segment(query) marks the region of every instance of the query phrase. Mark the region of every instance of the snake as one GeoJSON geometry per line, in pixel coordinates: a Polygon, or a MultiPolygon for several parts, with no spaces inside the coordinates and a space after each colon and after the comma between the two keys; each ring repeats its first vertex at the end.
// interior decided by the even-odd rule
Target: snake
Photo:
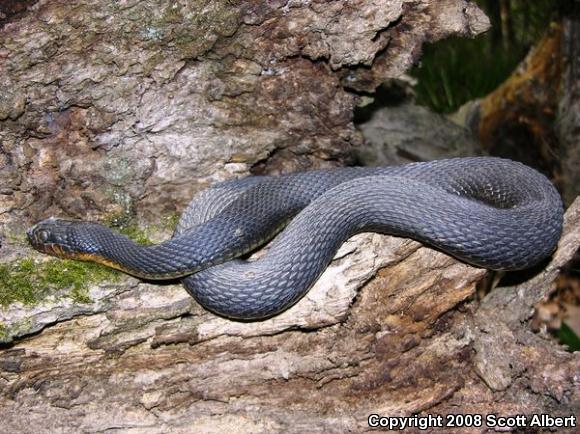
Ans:
{"type": "Polygon", "coordinates": [[[564,209],[559,193],[544,175],[521,163],[494,157],[465,157],[382,167],[349,167],[315,170],[278,175],[252,176],[218,183],[197,194],[182,213],[173,237],[155,245],[141,245],[103,225],[93,222],[49,217],[26,231],[30,242],[37,251],[63,258],[97,262],[146,280],[181,279],[187,292],[207,310],[233,320],[262,320],[283,312],[303,297],[326,269],[341,245],[350,237],[360,232],[376,232],[414,239],[472,265],[493,270],[517,270],[533,267],[554,252],[562,231],[564,209]],[[248,256],[266,243],[267,251],[256,260],[248,256]]]}

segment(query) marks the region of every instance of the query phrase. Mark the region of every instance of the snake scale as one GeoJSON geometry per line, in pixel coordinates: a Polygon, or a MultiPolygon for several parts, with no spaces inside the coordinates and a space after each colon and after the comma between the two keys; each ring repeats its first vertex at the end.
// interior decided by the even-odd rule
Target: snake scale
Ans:
{"type": "Polygon", "coordinates": [[[321,275],[343,242],[356,233],[372,231],[413,238],[474,265],[491,269],[513,270],[531,267],[552,253],[560,237],[563,221],[563,208],[560,196],[546,177],[525,165],[508,160],[489,157],[472,157],[376,168],[345,168],[310,171],[279,176],[250,177],[218,184],[198,194],[183,213],[173,238],[154,246],[141,246],[99,224],[50,218],[39,223],[28,231],[29,240],[38,251],[61,257],[99,262],[145,279],[167,279],[182,278],[187,291],[205,308],[228,318],[250,320],[267,318],[283,311],[298,301],[321,275]],[[238,259],[272,239],[268,251],[260,259],[253,261],[238,259]]]}

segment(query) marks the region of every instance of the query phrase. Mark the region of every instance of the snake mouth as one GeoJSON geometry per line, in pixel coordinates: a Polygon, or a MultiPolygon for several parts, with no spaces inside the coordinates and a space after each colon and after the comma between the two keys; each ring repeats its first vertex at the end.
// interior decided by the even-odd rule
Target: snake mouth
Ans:
{"type": "Polygon", "coordinates": [[[74,259],[74,256],[67,253],[65,251],[60,245],[48,243],[39,243],[34,241],[29,237],[30,242],[36,250],[42,253],[57,257],[64,259],[74,259]]]}
{"type": "Polygon", "coordinates": [[[124,272],[130,274],[134,274],[120,264],[103,256],[96,251],[88,249],[89,244],[79,241],[79,233],[74,229],[84,225],[85,229],[87,225],[77,221],[59,219],[51,217],[38,223],[27,230],[27,237],[29,242],[34,249],[42,253],[62,259],[76,260],[101,264],[124,272]]]}
{"type": "Polygon", "coordinates": [[[33,248],[41,253],[46,254],[60,258],[65,259],[76,259],[75,255],[68,251],[62,246],[58,244],[45,242],[40,239],[34,234],[27,233],[28,239],[33,248]]]}
{"type": "Polygon", "coordinates": [[[57,226],[64,221],[53,218],[49,218],[36,224],[27,231],[27,237],[29,242],[34,249],[42,253],[61,258],[70,259],[75,259],[74,251],[67,244],[68,235],[66,231],[66,225],[57,226]]]}

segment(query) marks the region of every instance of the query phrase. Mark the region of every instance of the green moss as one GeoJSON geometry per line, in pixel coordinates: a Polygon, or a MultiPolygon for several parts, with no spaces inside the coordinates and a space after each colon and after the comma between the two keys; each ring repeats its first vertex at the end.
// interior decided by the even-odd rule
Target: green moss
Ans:
{"type": "Polygon", "coordinates": [[[171,4],[167,5],[163,11],[161,22],[169,24],[179,24],[184,21],[184,17],[180,7],[179,8],[179,3],[175,3],[171,2],[171,4]]]}
{"type": "Polygon", "coordinates": [[[81,303],[87,303],[91,301],[88,292],[88,285],[106,281],[117,281],[120,274],[116,271],[97,264],[68,260],[54,260],[46,263],[43,272],[39,273],[39,285],[55,289],[69,289],[68,296],[75,301],[81,303]]]}
{"type": "Polygon", "coordinates": [[[89,303],[91,300],[88,294],[89,285],[105,281],[115,281],[119,279],[119,273],[115,271],[96,264],[67,260],[53,260],[37,263],[31,259],[27,258],[11,263],[0,265],[0,305],[5,307],[15,302],[20,302],[26,305],[32,305],[38,303],[48,295],[62,292],[63,297],[67,297],[79,303],[89,303]]]}
{"type": "Polygon", "coordinates": [[[9,334],[6,325],[2,322],[0,322],[0,342],[4,342],[8,340],[9,336],[9,334]]]}
{"type": "Polygon", "coordinates": [[[141,228],[136,224],[132,224],[119,228],[119,232],[126,236],[137,243],[143,245],[150,245],[154,244],[148,236],[146,231],[141,228]]]}
{"type": "Polygon", "coordinates": [[[169,23],[173,30],[171,43],[175,45],[181,56],[186,57],[197,57],[202,55],[213,47],[217,36],[231,36],[237,29],[240,16],[240,9],[235,2],[212,2],[198,1],[189,4],[189,12],[175,10],[165,13],[157,24],[161,28],[167,28],[169,23]],[[171,22],[177,20],[179,15],[183,15],[180,22],[184,25],[176,26],[171,22]]]}
{"type": "Polygon", "coordinates": [[[144,245],[150,245],[155,244],[151,239],[149,234],[161,232],[173,232],[177,226],[180,218],[180,213],[171,213],[160,218],[159,223],[152,225],[146,229],[141,228],[136,222],[132,214],[121,212],[122,213],[113,214],[103,219],[103,224],[120,233],[126,236],[137,243],[144,245]]]}
{"type": "MultiPolygon", "coordinates": [[[[49,295],[54,294],[69,298],[78,303],[87,303],[91,302],[87,289],[93,284],[101,282],[119,280],[122,273],[95,263],[67,260],[53,259],[43,262],[37,262],[30,258],[26,258],[17,261],[0,265],[0,306],[7,306],[15,302],[31,305],[38,303],[49,295]]],[[[146,245],[154,244],[148,235],[150,231],[173,231],[177,225],[179,214],[175,213],[163,217],[158,226],[145,230],[138,226],[132,214],[128,211],[108,216],[103,223],[107,226],[123,234],[139,244],[146,245]]]]}
{"type": "Polygon", "coordinates": [[[163,218],[162,224],[162,228],[169,231],[174,232],[178,224],[180,217],[180,213],[175,212],[163,218]]]}
{"type": "Polygon", "coordinates": [[[421,65],[409,71],[418,81],[415,88],[418,103],[431,107],[434,111],[448,113],[456,110],[468,101],[484,96],[491,92],[509,76],[544,32],[557,10],[564,7],[568,0],[546,0],[506,2],[508,10],[501,12],[497,2],[486,0],[475,0],[491,19],[492,27],[489,32],[471,40],[463,38],[451,38],[424,47],[421,65]],[[507,29],[507,35],[502,32],[507,29]]]}
{"type": "Polygon", "coordinates": [[[37,300],[38,292],[34,287],[31,278],[34,271],[34,264],[30,259],[26,259],[13,263],[0,265],[0,305],[5,306],[10,304],[15,301],[19,301],[25,304],[34,304],[37,300]]]}
{"type": "Polygon", "coordinates": [[[131,213],[123,213],[113,214],[104,219],[103,224],[120,233],[126,236],[137,243],[144,245],[150,245],[154,244],[148,236],[146,231],[139,227],[131,213]]]}

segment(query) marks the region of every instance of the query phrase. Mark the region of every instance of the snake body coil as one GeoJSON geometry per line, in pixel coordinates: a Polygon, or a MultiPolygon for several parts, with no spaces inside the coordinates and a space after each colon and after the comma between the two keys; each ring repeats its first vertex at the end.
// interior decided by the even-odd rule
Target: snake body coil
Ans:
{"type": "Polygon", "coordinates": [[[186,289],[204,307],[223,316],[240,319],[257,319],[269,317],[286,309],[302,297],[322,273],[342,243],[356,233],[373,231],[413,238],[438,248],[471,264],[492,269],[521,269],[533,266],[552,252],[561,234],[563,210],[559,194],[545,177],[529,167],[508,160],[481,157],[444,160],[380,168],[348,168],[313,171],[274,177],[251,177],[219,184],[198,195],[184,212],[173,239],[154,246],[140,246],[98,224],[50,219],[43,221],[29,231],[29,239],[37,250],[58,256],[100,262],[140,277],[151,279],[169,279],[183,276],[186,289]],[[275,236],[284,227],[283,231],[271,244],[267,253],[255,262],[234,259],[251,251],[275,236]]]}

